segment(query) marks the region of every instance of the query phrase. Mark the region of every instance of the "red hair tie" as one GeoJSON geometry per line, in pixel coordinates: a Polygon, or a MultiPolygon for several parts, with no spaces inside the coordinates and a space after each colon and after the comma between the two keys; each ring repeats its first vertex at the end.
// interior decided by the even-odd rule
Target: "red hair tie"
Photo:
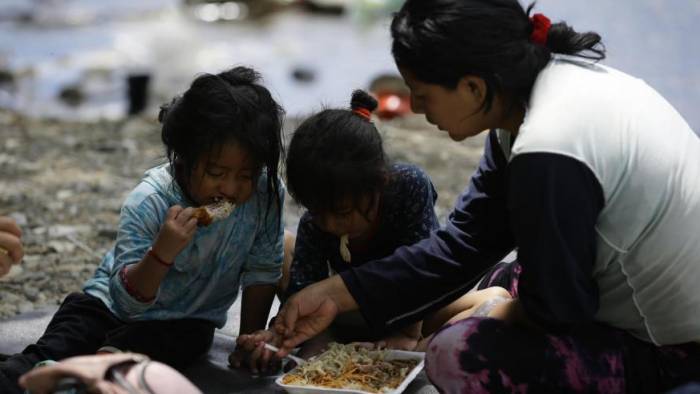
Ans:
{"type": "Polygon", "coordinates": [[[351,110],[356,114],[364,118],[368,121],[372,120],[371,119],[371,112],[366,108],[361,107],[351,110]]]}
{"type": "Polygon", "coordinates": [[[530,36],[530,41],[536,44],[542,45],[542,46],[546,45],[548,33],[551,26],[551,20],[541,13],[538,13],[533,15],[530,19],[533,26],[533,30],[530,36]]]}

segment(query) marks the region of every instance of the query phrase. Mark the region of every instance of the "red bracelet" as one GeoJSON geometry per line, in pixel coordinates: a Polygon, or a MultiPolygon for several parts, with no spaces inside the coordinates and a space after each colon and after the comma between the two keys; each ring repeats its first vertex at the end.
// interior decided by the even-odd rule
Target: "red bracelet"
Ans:
{"type": "Polygon", "coordinates": [[[167,267],[171,267],[174,263],[175,262],[167,262],[159,257],[153,250],[152,248],[148,250],[147,255],[151,257],[159,263],[167,267]]]}
{"type": "Polygon", "coordinates": [[[125,265],[119,272],[119,277],[124,287],[128,294],[138,301],[144,303],[151,303],[156,297],[145,297],[142,295],[129,283],[127,275],[128,266],[125,265]]]}

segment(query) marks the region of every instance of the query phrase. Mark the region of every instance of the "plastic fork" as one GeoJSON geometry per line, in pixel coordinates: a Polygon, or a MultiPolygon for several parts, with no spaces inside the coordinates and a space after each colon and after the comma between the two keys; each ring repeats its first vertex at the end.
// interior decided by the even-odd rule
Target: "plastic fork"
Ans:
{"type": "MultiPolygon", "coordinates": [[[[306,360],[291,354],[289,354],[284,357],[288,358],[293,361],[298,365],[302,365],[306,363],[307,362],[306,360]]],[[[279,352],[280,349],[272,345],[265,342],[264,347],[269,350],[275,352],[279,352]]]]}

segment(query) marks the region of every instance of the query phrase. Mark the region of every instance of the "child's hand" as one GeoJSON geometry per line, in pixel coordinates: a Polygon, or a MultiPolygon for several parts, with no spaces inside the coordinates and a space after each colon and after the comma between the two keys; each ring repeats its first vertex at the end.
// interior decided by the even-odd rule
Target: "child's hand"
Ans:
{"type": "Polygon", "coordinates": [[[190,207],[184,209],[178,205],[170,207],[167,213],[165,222],[161,228],[156,240],[153,245],[153,250],[159,257],[168,262],[173,262],[179,253],[184,249],[194,236],[197,228],[197,219],[193,217],[194,209],[190,207]]]}
{"type": "Polygon", "coordinates": [[[260,330],[251,334],[239,336],[236,342],[236,349],[229,355],[229,363],[231,367],[239,368],[246,365],[254,375],[260,372],[275,371],[280,368],[281,360],[275,356],[273,352],[264,348],[264,342],[277,346],[281,345],[282,339],[277,333],[272,330],[260,330]]]}

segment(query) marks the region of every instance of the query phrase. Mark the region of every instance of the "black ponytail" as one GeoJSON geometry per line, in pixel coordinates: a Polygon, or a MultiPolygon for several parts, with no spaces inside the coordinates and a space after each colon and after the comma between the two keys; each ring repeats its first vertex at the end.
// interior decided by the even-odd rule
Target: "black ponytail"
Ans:
{"type": "MultiPolygon", "coordinates": [[[[574,55],[593,60],[598,61],[605,59],[606,55],[606,51],[600,35],[594,32],[577,33],[574,29],[564,22],[553,23],[548,33],[546,47],[553,53],[569,55],[574,55]]],[[[533,3],[528,10],[533,6],[533,3]]]]}
{"type": "Polygon", "coordinates": [[[422,82],[440,85],[453,90],[463,76],[472,75],[483,78],[487,88],[483,109],[486,113],[491,109],[495,94],[509,94],[515,103],[526,105],[537,76],[550,60],[553,53],[576,55],[599,61],[605,57],[605,49],[598,34],[592,32],[578,33],[563,22],[553,24],[548,32],[546,46],[530,41],[533,28],[530,16],[534,3],[525,9],[515,0],[407,0],[399,12],[395,14],[391,27],[393,40],[392,53],[398,66],[409,70],[422,82]]]}
{"type": "Polygon", "coordinates": [[[378,104],[377,100],[368,93],[363,90],[358,89],[358,90],[353,91],[350,106],[352,110],[365,109],[371,113],[377,108],[378,104]]]}

